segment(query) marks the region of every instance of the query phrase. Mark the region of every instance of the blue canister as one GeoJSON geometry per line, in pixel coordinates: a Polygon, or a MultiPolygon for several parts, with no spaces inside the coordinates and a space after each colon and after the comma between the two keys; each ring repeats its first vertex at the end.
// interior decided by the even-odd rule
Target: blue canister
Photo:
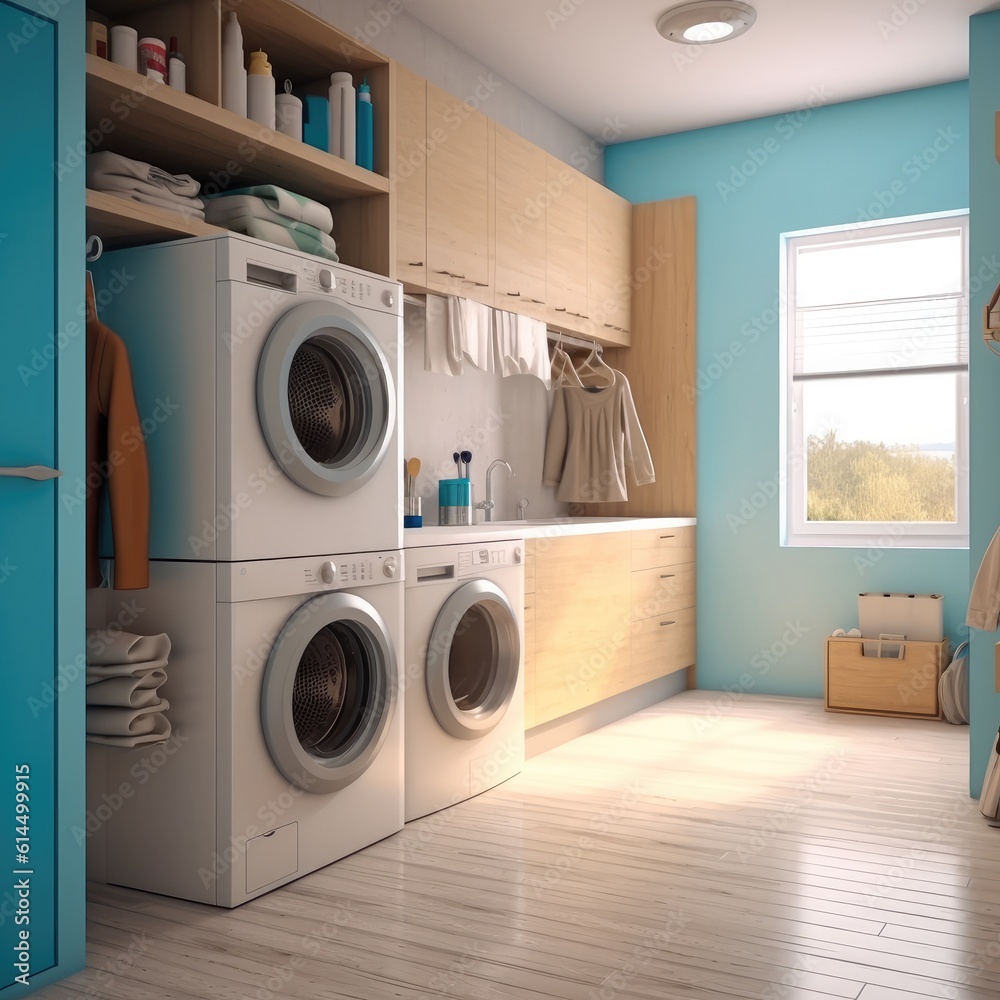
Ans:
{"type": "Polygon", "coordinates": [[[443,525],[466,524],[472,524],[472,502],[471,481],[467,478],[439,480],[439,524],[443,525]]]}
{"type": "Polygon", "coordinates": [[[329,102],[327,98],[319,95],[309,94],[302,94],[303,106],[302,110],[303,122],[302,126],[303,134],[303,141],[326,152],[329,147],[329,102]]]}

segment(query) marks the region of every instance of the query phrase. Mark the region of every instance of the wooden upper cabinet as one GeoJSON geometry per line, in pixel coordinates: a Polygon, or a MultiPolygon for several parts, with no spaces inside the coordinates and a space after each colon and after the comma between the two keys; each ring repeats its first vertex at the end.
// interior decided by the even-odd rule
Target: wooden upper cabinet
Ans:
{"type": "Polygon", "coordinates": [[[546,301],[550,321],[555,325],[578,329],[588,317],[588,288],[587,283],[588,197],[586,177],[551,155],[547,155],[546,266],[546,301]]]}
{"type": "Polygon", "coordinates": [[[427,81],[398,63],[395,67],[395,91],[396,139],[393,175],[396,197],[396,276],[398,280],[422,287],[426,285],[427,265],[427,164],[426,147],[427,125],[427,81]]]}
{"type": "Polygon", "coordinates": [[[496,202],[495,257],[495,307],[545,318],[544,309],[546,289],[546,220],[545,195],[547,156],[545,152],[522,137],[499,125],[495,125],[495,198],[496,202]]]}
{"type": "Polygon", "coordinates": [[[591,180],[588,186],[588,289],[589,315],[594,325],[595,335],[606,341],[626,346],[630,343],[631,271],[631,204],[611,190],[591,180]]]}
{"type": "Polygon", "coordinates": [[[490,119],[434,85],[427,83],[427,283],[430,288],[487,301],[486,293],[491,287],[491,242],[493,225],[491,192],[493,127],[490,119]]]}

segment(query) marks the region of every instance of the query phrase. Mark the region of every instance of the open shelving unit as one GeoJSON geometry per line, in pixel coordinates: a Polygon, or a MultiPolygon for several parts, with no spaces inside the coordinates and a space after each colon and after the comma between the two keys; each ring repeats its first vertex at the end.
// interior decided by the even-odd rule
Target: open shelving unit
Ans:
{"type": "MultiPolygon", "coordinates": [[[[191,173],[209,192],[272,182],[329,205],[335,216],[334,236],[343,262],[383,274],[391,274],[393,237],[389,165],[392,161],[392,66],[389,60],[288,0],[239,0],[221,5],[213,0],[175,0],[165,3],[136,0],[95,0],[94,8],[113,21],[131,24],[140,34],[177,35],[181,51],[188,55],[188,93],[182,93],[91,54],[87,58],[87,151],[107,149],[154,164],[173,173],[191,173]],[[368,79],[376,109],[375,171],[369,171],[302,142],[297,141],[221,107],[221,24],[227,9],[235,9],[243,30],[246,53],[264,47],[274,68],[278,88],[289,78],[294,87],[325,94],[331,72],[346,70],[368,79]]],[[[110,247],[220,232],[212,225],[96,191],[87,191],[87,227],[110,247]]]]}

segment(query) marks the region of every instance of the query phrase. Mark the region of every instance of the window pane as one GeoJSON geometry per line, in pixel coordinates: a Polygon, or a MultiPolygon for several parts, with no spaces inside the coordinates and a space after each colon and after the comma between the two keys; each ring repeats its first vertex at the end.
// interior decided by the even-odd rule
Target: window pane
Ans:
{"type": "Polygon", "coordinates": [[[905,374],[883,376],[834,378],[801,382],[802,419],[806,451],[807,522],[956,522],[956,456],[959,374],[905,374]]]}
{"type": "Polygon", "coordinates": [[[797,250],[795,299],[798,307],[958,293],[963,290],[963,231],[957,227],[925,236],[917,234],[864,241],[845,238],[823,245],[803,245],[797,250]]]}

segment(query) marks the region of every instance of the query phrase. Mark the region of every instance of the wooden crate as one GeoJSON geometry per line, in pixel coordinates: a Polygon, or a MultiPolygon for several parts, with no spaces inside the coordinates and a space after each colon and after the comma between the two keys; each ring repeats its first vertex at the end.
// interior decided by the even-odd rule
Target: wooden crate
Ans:
{"type": "Polygon", "coordinates": [[[940,719],[942,715],[938,695],[938,680],[948,661],[948,639],[939,642],[907,641],[902,643],[901,658],[863,656],[863,643],[876,641],[850,637],[827,637],[825,644],[825,702],[827,711],[902,717],[940,719]]]}

